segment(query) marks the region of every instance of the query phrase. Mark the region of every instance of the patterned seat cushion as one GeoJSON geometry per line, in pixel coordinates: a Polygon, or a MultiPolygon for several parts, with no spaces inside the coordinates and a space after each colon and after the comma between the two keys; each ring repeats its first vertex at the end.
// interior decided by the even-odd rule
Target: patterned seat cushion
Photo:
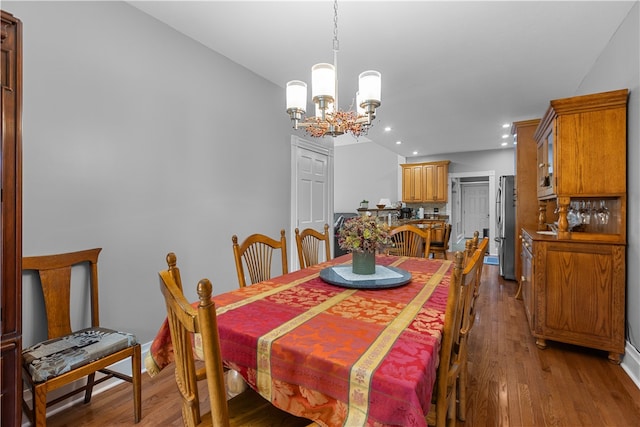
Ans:
{"type": "Polygon", "coordinates": [[[63,337],[53,339],[36,344],[22,351],[23,361],[24,366],[30,374],[34,382],[42,382],[67,372],[118,351],[124,349],[137,343],[135,335],[104,328],[87,328],[63,337]]]}

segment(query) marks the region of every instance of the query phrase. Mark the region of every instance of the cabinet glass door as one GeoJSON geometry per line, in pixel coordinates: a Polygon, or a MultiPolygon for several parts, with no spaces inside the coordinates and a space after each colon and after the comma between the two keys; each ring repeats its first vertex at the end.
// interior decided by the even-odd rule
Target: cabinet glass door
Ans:
{"type": "Polygon", "coordinates": [[[547,186],[553,187],[553,159],[554,161],[553,150],[554,146],[553,139],[553,133],[554,132],[550,131],[547,136],[546,140],[547,150],[546,174],[548,181],[547,186]]]}

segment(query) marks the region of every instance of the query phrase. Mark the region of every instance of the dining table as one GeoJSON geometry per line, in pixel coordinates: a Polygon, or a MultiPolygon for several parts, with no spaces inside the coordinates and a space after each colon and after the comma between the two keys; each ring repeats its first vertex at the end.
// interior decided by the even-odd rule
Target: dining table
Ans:
{"type": "MultiPolygon", "coordinates": [[[[452,261],[376,254],[376,270],[380,267],[405,274],[406,280],[387,286],[367,286],[367,281],[349,280],[337,284],[332,280],[327,281],[327,272],[350,267],[352,256],[348,254],[331,260],[242,288],[214,296],[222,357],[226,367],[239,373],[247,384],[282,410],[310,419],[323,426],[425,426],[435,382],[449,286],[454,266],[452,261]]],[[[146,358],[145,365],[151,375],[172,362],[169,330],[166,322],[160,329],[146,358]]]]}

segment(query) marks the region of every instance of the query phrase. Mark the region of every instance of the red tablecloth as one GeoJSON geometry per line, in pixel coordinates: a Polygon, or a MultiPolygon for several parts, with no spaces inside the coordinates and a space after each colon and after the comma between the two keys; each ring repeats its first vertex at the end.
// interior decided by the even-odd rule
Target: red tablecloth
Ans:
{"type": "MultiPolygon", "coordinates": [[[[392,426],[424,426],[435,378],[449,282],[453,268],[452,261],[388,256],[377,256],[377,265],[392,265],[411,272],[413,278],[409,284],[397,288],[373,290],[347,289],[328,284],[318,277],[320,270],[332,264],[351,261],[351,255],[346,255],[335,260],[213,297],[217,307],[222,356],[227,366],[240,372],[250,385],[281,409],[328,426],[392,426]]],[[[150,356],[160,369],[172,360],[167,326],[161,329],[152,346],[150,356]]]]}

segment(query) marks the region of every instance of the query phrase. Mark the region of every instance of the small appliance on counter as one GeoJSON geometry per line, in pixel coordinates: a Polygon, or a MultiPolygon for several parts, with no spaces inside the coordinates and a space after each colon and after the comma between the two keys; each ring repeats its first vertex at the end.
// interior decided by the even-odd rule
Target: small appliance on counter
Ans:
{"type": "Polygon", "coordinates": [[[410,208],[406,207],[402,207],[400,210],[400,219],[411,219],[413,214],[413,210],[410,208]]]}

